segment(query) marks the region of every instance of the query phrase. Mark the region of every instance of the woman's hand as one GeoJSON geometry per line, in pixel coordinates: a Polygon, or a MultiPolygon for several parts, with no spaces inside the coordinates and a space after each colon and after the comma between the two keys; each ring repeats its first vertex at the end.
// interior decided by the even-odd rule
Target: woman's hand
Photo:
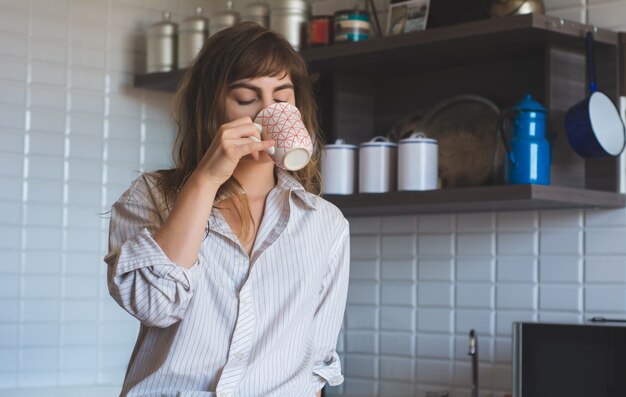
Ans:
{"type": "Polygon", "coordinates": [[[207,178],[211,183],[222,184],[231,177],[240,159],[246,155],[251,154],[255,160],[258,160],[260,151],[263,151],[275,145],[275,140],[268,140],[257,142],[249,137],[255,137],[260,140],[261,136],[255,125],[249,117],[244,117],[225,124],[221,126],[215,138],[200,162],[196,171],[207,178]]]}

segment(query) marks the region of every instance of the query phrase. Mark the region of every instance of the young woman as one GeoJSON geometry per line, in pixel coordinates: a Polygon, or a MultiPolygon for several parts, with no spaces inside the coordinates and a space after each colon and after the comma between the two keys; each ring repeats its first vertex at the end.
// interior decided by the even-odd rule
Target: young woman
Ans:
{"type": "Polygon", "coordinates": [[[285,39],[251,22],[222,31],[210,38],[184,77],[175,99],[178,131],[174,169],[142,174],[111,208],[108,266],[108,290],[117,303],[142,323],[128,367],[121,396],[164,396],[317,397],[325,384],[336,385],[344,382],[336,346],[345,308],[349,269],[349,225],[340,210],[320,197],[319,150],[322,141],[315,119],[316,114],[311,81],[303,61],[285,39]],[[249,137],[261,138],[252,121],[261,109],[277,102],[287,102],[298,107],[315,144],[312,159],[305,168],[294,172],[278,168],[265,150],[276,143],[270,139],[258,143],[249,137]]]}

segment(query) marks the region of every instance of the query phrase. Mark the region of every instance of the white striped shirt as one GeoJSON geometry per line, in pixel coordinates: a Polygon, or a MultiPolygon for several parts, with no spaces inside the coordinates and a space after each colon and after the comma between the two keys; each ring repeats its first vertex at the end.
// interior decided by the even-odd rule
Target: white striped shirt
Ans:
{"type": "Polygon", "coordinates": [[[344,313],[347,295],[350,251],[348,222],[337,207],[320,197],[305,191],[301,184],[286,171],[276,168],[278,182],[268,195],[261,223],[250,259],[218,209],[213,208],[208,221],[208,235],[202,242],[197,261],[188,269],[173,263],[163,252],[152,237],[168,215],[163,195],[156,187],[154,174],[141,175],[112,207],[109,235],[109,254],[104,258],[108,266],[108,285],[111,296],[128,312],[141,322],[139,334],[126,373],[121,396],[186,397],[198,396],[239,397],[312,397],[326,382],[334,386],[343,382],[340,361],[335,349],[344,313]]]}

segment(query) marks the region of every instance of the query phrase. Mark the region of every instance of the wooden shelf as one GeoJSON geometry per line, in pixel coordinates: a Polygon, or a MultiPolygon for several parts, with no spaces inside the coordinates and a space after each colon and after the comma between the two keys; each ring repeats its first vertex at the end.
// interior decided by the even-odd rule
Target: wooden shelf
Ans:
{"type": "Polygon", "coordinates": [[[626,195],[610,192],[554,186],[534,185],[503,185],[493,186],[447,189],[416,192],[391,192],[382,194],[364,193],[349,195],[324,195],[323,197],[340,208],[345,216],[367,216],[433,213],[478,212],[587,208],[615,208],[624,207],[626,203],[626,195]]]}

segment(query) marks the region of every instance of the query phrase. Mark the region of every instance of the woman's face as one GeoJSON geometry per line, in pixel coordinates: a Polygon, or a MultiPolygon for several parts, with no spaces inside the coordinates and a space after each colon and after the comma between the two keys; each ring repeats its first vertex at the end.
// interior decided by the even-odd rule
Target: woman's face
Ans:
{"type": "Polygon", "coordinates": [[[282,73],[275,76],[267,76],[240,80],[233,83],[228,87],[225,103],[225,123],[247,116],[254,120],[257,114],[266,107],[278,102],[286,102],[295,106],[295,94],[293,85],[290,76],[286,73],[282,73]]]}

